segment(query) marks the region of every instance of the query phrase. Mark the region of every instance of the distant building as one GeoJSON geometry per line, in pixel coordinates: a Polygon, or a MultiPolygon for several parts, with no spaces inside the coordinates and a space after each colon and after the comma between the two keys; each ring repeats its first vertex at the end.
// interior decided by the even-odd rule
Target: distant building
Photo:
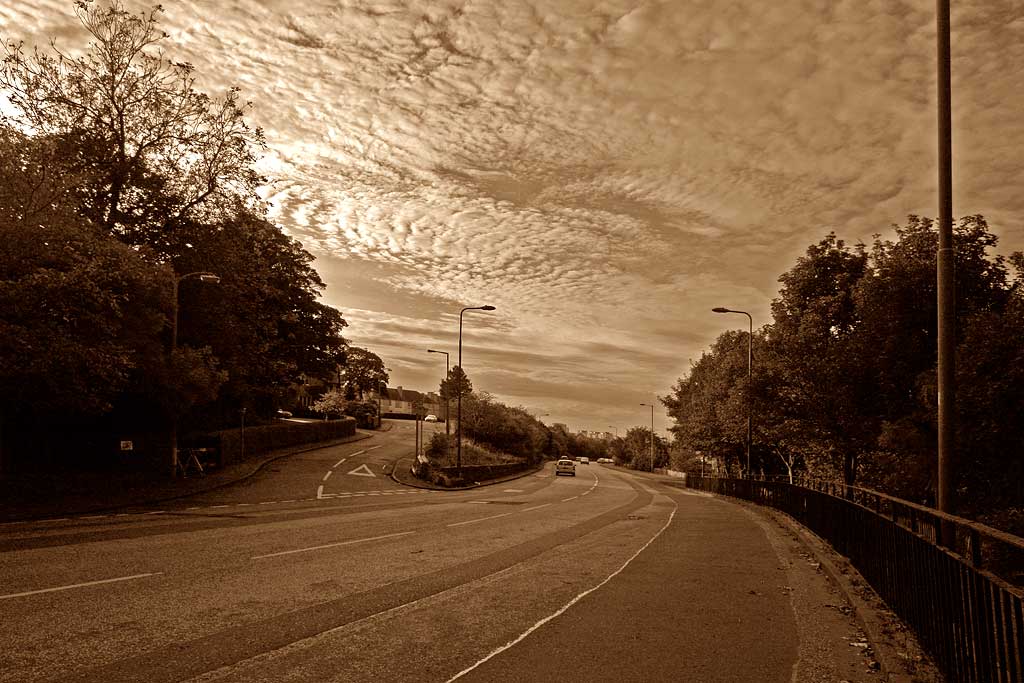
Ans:
{"type": "Polygon", "coordinates": [[[416,406],[421,405],[420,415],[432,414],[444,420],[444,402],[436,392],[421,392],[399,386],[395,388],[387,387],[380,393],[375,392],[366,395],[371,400],[380,399],[381,415],[393,414],[408,415],[416,414],[416,406]]]}

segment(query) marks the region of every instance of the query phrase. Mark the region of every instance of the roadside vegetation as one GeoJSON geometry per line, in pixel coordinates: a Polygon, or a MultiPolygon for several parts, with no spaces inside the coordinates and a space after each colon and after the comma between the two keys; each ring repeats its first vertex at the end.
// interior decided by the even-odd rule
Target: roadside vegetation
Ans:
{"type": "MultiPolygon", "coordinates": [[[[929,219],[910,216],[905,225],[893,226],[895,239],[876,237],[871,245],[849,245],[832,233],[809,249],[779,280],[782,286],[772,305],[773,320],[753,333],[753,381],[747,386],[747,332],[725,331],[662,400],[674,422],[673,458],[681,468],[699,472],[701,459],[721,473],[738,474],[745,465],[747,397],[753,408],[752,471],[770,476],[803,476],[862,486],[931,506],[936,497],[936,230],[929,219]]],[[[981,216],[967,216],[955,226],[957,297],[956,494],[960,513],[1020,534],[1024,533],[1024,337],[1024,257],[1019,251],[1007,257],[995,253],[997,239],[981,216]]]]}
{"type": "Polygon", "coordinates": [[[10,36],[3,36],[5,58],[0,68],[0,94],[10,102],[12,115],[0,118],[0,386],[0,472],[7,452],[29,465],[68,453],[85,462],[115,450],[119,439],[165,433],[172,422],[204,431],[269,420],[303,378],[327,376],[346,360],[343,314],[317,300],[324,286],[307,251],[270,221],[256,188],[268,182],[255,168],[264,148],[263,133],[245,122],[250,107],[237,87],[212,95],[198,91],[192,65],[173,61],[159,22],[159,8],[135,15],[118,3],[81,2],[72,5],[91,40],[89,45],[61,46],[29,52],[10,36]]]}

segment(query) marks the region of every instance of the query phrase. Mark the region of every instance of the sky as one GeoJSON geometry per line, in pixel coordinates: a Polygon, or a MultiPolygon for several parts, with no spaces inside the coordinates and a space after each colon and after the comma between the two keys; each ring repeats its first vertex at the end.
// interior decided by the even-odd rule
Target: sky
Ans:
{"type": "MultiPolygon", "coordinates": [[[[463,365],[475,388],[573,429],[609,431],[650,424],[650,402],[658,433],[671,425],[659,400],[725,329],[746,329],[746,316],[712,314],[716,305],[751,312],[755,327],[768,323],[779,278],[808,247],[832,231],[851,244],[887,234],[909,214],[936,216],[935,18],[933,0],[302,0],[163,0],[164,48],[173,59],[193,63],[200,88],[216,97],[235,84],[253,104],[248,120],[264,128],[269,148],[260,166],[272,181],[264,190],[274,221],[316,257],[315,266],[327,285],[322,300],[345,313],[348,341],[376,352],[391,370],[391,385],[434,391],[444,374],[443,349],[457,364],[460,308],[493,304],[494,312],[469,311],[464,316],[463,365]]],[[[983,213],[1000,239],[1000,253],[1024,249],[1024,165],[1024,5],[1018,0],[958,0],[952,4],[954,216],[983,213]]],[[[69,0],[7,0],[0,7],[0,37],[73,48],[85,43],[69,0]]]]}

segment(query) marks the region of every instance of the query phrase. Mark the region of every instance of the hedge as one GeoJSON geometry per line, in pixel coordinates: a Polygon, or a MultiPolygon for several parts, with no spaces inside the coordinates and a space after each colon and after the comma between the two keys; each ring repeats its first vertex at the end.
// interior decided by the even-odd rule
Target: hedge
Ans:
{"type": "MultiPolygon", "coordinates": [[[[279,421],[272,424],[249,427],[244,430],[245,451],[244,459],[276,450],[298,445],[328,441],[354,435],[356,430],[356,420],[350,417],[344,417],[336,420],[311,422],[307,423],[279,421]]],[[[242,438],[240,429],[232,429],[212,433],[219,455],[219,461],[222,466],[242,461],[242,438]]]]}

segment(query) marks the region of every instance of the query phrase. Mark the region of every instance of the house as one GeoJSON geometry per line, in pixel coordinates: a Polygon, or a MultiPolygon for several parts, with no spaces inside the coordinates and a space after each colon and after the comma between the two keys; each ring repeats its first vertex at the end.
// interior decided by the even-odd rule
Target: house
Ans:
{"type": "Polygon", "coordinates": [[[432,414],[444,420],[444,402],[436,392],[421,392],[400,387],[395,388],[387,387],[382,392],[367,394],[370,400],[380,400],[380,415],[412,415],[417,414],[417,407],[419,407],[418,415],[422,416],[432,414]]]}

